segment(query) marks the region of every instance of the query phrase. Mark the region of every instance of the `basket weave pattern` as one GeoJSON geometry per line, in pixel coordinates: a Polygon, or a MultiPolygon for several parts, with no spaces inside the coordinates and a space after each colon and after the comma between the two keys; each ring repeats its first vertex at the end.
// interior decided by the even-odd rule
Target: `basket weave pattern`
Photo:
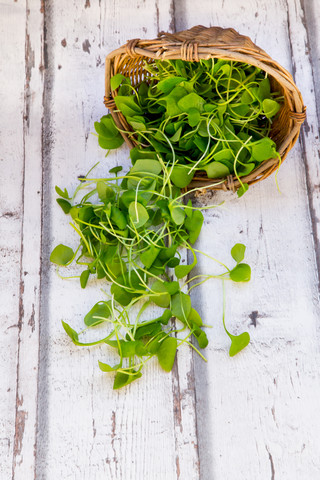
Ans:
{"type": "MultiPolygon", "coordinates": [[[[274,140],[283,161],[299,136],[300,129],[306,115],[306,110],[300,93],[292,78],[291,74],[251,41],[249,37],[241,35],[233,29],[228,28],[195,26],[191,29],[172,34],[162,32],[157,39],[151,40],[131,39],[127,44],[112,52],[106,57],[105,82],[105,96],[104,103],[110,111],[117,126],[126,131],[132,131],[124,116],[116,108],[114,98],[117,94],[117,90],[111,90],[110,80],[113,75],[120,73],[130,78],[133,86],[148,78],[149,73],[144,70],[144,62],[151,62],[155,59],[172,60],[181,59],[187,61],[198,61],[202,59],[216,58],[246,63],[257,67],[268,73],[271,84],[272,91],[280,91],[284,98],[284,103],[272,126],[270,137],[274,140]]],[[[248,175],[242,178],[243,183],[253,184],[269,176],[278,166],[278,159],[271,159],[264,162],[248,175]]],[[[216,179],[218,184],[209,188],[235,191],[240,185],[238,179],[230,174],[223,183],[216,179]]],[[[188,188],[204,187],[213,183],[205,174],[194,177],[188,188]]],[[[134,137],[122,134],[130,149],[136,145],[134,137]]]]}

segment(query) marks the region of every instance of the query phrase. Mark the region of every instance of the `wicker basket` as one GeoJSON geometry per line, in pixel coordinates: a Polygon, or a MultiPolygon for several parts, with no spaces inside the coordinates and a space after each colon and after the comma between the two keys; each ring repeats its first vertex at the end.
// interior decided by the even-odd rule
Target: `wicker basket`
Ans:
{"type": "MultiPolygon", "coordinates": [[[[115,74],[120,73],[131,78],[133,86],[148,78],[144,69],[144,61],[150,62],[156,59],[180,59],[188,61],[197,61],[201,59],[218,58],[237,61],[250,64],[263,70],[268,73],[273,91],[280,91],[284,97],[284,104],[272,125],[270,136],[275,142],[283,161],[298,138],[301,126],[305,118],[305,107],[300,93],[294,82],[290,73],[283,68],[247,37],[239,34],[233,28],[225,29],[218,27],[207,28],[202,26],[196,26],[188,30],[176,33],[161,33],[157,39],[151,40],[132,39],[127,44],[112,52],[106,57],[105,80],[105,98],[104,103],[111,113],[117,126],[126,131],[132,130],[121,113],[116,110],[114,98],[118,93],[110,88],[110,78],[115,74]]],[[[278,166],[278,159],[271,159],[264,162],[248,175],[242,178],[243,183],[253,184],[269,176],[278,166]]],[[[216,179],[217,184],[209,188],[235,191],[239,184],[238,178],[230,174],[226,179],[216,179]]],[[[189,188],[212,186],[212,179],[208,179],[205,174],[195,176],[189,188]]],[[[135,141],[133,136],[122,135],[130,148],[135,147],[135,141]]]]}

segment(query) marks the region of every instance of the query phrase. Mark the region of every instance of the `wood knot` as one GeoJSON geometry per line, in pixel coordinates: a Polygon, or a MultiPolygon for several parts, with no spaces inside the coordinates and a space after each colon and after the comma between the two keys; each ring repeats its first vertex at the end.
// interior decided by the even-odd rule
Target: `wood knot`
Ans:
{"type": "Polygon", "coordinates": [[[135,51],[135,47],[136,47],[140,39],[132,39],[128,41],[125,47],[126,54],[132,58],[137,57],[138,55],[135,51]]]}
{"type": "Polygon", "coordinates": [[[198,62],[199,61],[198,50],[198,43],[186,40],[181,45],[181,59],[185,61],[194,61],[198,62]]]}
{"type": "Polygon", "coordinates": [[[302,124],[304,121],[306,117],[306,107],[305,105],[302,112],[296,112],[290,111],[289,114],[289,118],[293,119],[297,124],[302,124]]]}

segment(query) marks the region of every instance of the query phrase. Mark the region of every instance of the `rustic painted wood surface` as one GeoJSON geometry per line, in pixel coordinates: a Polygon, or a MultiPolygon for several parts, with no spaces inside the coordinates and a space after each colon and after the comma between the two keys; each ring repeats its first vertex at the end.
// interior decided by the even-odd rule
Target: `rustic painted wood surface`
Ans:
{"type": "MultiPolygon", "coordinates": [[[[320,434],[319,276],[320,258],[319,235],[320,203],[319,142],[320,6],[318,0],[243,0],[200,1],[182,0],[91,0],[60,2],[33,0],[0,0],[1,77],[0,160],[1,169],[0,210],[1,333],[0,340],[0,479],[66,479],[231,480],[282,479],[316,480],[320,478],[320,434]],[[101,347],[80,349],[71,344],[61,328],[61,318],[78,328],[84,314],[102,296],[98,282],[80,293],[77,282],[60,280],[48,260],[51,249],[58,243],[76,244],[66,218],[55,204],[54,184],[72,188],[77,184],[77,176],[86,172],[98,159],[101,163],[96,174],[103,174],[107,163],[92,134],[94,121],[103,114],[104,56],[130,38],[153,38],[161,30],[177,31],[197,24],[231,26],[249,37],[293,73],[309,112],[300,139],[279,172],[280,195],[272,177],[254,187],[240,200],[230,194],[207,194],[199,203],[217,204],[225,200],[224,206],[205,212],[205,224],[198,243],[199,249],[228,262],[231,245],[241,241],[247,245],[247,258],[253,269],[253,278],[249,285],[227,285],[227,325],[235,332],[248,328],[253,340],[247,350],[231,360],[227,357],[228,341],[221,326],[222,298],[221,285],[205,283],[193,300],[207,323],[210,343],[206,351],[207,365],[186,348],[180,352],[172,374],[162,373],[156,364],[150,365],[142,379],[123,391],[112,392],[112,380],[97,369],[97,359],[112,360],[109,352],[101,347]]],[[[108,156],[108,167],[128,162],[128,150],[124,147],[108,156]]],[[[218,271],[215,265],[202,260],[197,267],[201,272],[218,271]]]]}

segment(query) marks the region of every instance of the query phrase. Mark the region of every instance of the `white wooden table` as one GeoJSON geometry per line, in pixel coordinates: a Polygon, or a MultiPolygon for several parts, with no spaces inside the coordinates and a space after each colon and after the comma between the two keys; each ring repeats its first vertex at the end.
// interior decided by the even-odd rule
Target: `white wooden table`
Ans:
{"type": "MultiPolygon", "coordinates": [[[[0,0],[0,143],[0,249],[1,316],[0,329],[0,479],[163,480],[320,480],[320,358],[319,349],[320,183],[319,161],[320,57],[320,5],[318,0],[136,0],[71,0],[63,2],[50,0],[0,0]],[[220,284],[206,283],[192,301],[212,328],[208,330],[207,365],[187,348],[180,351],[172,374],[162,373],[156,363],[149,365],[142,379],[119,391],[112,391],[112,378],[100,372],[96,361],[112,359],[110,352],[102,347],[80,349],[71,343],[61,327],[62,318],[77,329],[85,314],[102,295],[98,281],[81,292],[77,281],[61,281],[49,261],[50,250],[59,242],[74,246],[76,241],[66,217],[55,202],[54,185],[74,189],[78,175],[83,174],[98,160],[97,175],[118,164],[129,163],[126,146],[105,158],[93,134],[93,124],[104,112],[104,56],[131,38],[154,38],[160,30],[177,31],[199,24],[231,27],[248,36],[292,73],[307,105],[307,118],[299,140],[279,172],[280,195],[273,176],[255,186],[239,201],[235,195],[220,193],[202,199],[207,204],[225,201],[223,208],[205,211],[205,223],[198,244],[201,250],[228,262],[230,247],[238,241],[247,244],[247,260],[254,270],[251,283],[228,288],[227,321],[232,332],[250,331],[252,341],[247,349],[231,360],[227,355],[229,343],[221,324],[222,301],[220,284]]],[[[199,269],[213,271],[215,267],[202,260],[199,269]]]]}

